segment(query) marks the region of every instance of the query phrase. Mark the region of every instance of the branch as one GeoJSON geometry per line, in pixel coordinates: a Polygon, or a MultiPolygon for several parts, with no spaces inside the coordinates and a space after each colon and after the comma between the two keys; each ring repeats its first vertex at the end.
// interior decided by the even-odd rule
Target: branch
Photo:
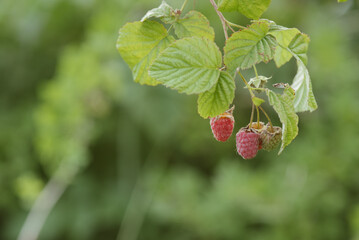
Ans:
{"type": "Polygon", "coordinates": [[[214,8],[222,23],[222,25],[226,41],[228,39],[228,35],[226,25],[226,21],[223,15],[218,9],[218,7],[214,1],[215,0],[210,0],[210,1],[214,8]]]}

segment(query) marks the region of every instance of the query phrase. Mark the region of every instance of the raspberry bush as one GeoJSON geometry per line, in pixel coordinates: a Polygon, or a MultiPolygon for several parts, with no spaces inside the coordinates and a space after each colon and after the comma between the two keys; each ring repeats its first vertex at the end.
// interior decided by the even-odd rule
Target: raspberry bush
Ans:
{"type": "Polygon", "coordinates": [[[215,138],[219,141],[226,141],[230,136],[233,130],[234,121],[230,107],[233,103],[235,96],[235,79],[240,79],[248,90],[252,101],[252,112],[248,125],[240,129],[236,136],[237,151],[245,159],[253,158],[261,148],[270,152],[280,144],[279,154],[291,143],[298,133],[298,112],[313,111],[318,107],[312,89],[311,79],[307,68],[309,37],[296,28],[287,28],[267,19],[260,18],[270,4],[270,0],[245,1],[241,0],[221,0],[217,3],[213,0],[208,0],[217,13],[222,24],[224,36],[226,41],[222,52],[214,41],[215,33],[208,20],[201,12],[192,10],[186,13],[182,11],[189,0],[185,0],[181,9],[175,9],[163,1],[161,5],[147,12],[141,20],[124,25],[120,30],[116,46],[122,57],[132,70],[134,81],[144,85],[154,86],[161,84],[182,93],[198,95],[198,114],[205,119],[210,118],[210,125],[215,138]],[[288,62],[293,57],[297,64],[297,72],[291,83],[272,83],[273,89],[268,88],[269,77],[259,75],[255,65],[273,60],[278,68],[288,62]],[[265,100],[255,95],[263,92],[267,95],[269,103],[277,113],[282,127],[273,126],[270,118],[262,106],[265,100]],[[221,12],[237,12],[250,19],[249,26],[242,26],[227,20],[221,12]],[[240,71],[253,68],[253,76],[248,82],[240,71]],[[260,122],[260,111],[268,119],[266,124],[260,122]],[[257,122],[253,121],[254,111],[257,116],[257,122]]]}

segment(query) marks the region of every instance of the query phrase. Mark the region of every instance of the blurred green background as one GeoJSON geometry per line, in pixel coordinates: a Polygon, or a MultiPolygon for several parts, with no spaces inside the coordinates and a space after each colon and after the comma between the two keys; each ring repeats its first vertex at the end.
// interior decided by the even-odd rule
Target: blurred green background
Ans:
{"type": "MultiPolygon", "coordinates": [[[[140,20],[146,11],[159,5],[161,0],[1,0],[0,8],[0,239],[33,239],[31,233],[41,228],[39,239],[126,239],[184,239],[309,240],[359,240],[359,0],[353,0],[339,4],[333,0],[273,0],[268,10],[263,16],[287,27],[297,27],[311,37],[308,66],[319,107],[314,113],[300,113],[299,136],[279,157],[276,152],[260,152],[255,159],[245,161],[236,154],[234,135],[225,143],[216,142],[211,133],[208,120],[202,119],[197,113],[195,96],[186,96],[161,86],[155,87],[142,86],[133,82],[130,70],[115,49],[118,29],[127,22],[140,20]],[[25,219],[40,193],[40,199],[33,209],[34,214],[23,228],[25,219]]],[[[236,131],[248,123],[250,112],[250,97],[238,80],[235,104],[236,131]]],[[[279,70],[273,63],[258,65],[259,74],[272,76],[272,82],[290,82],[296,73],[296,63],[292,60],[279,70]]],[[[188,2],[185,10],[198,9],[209,19],[216,32],[216,42],[223,48],[224,38],[219,20],[208,0],[188,2]]],[[[237,14],[225,14],[231,21],[246,25],[250,22],[237,14]]],[[[264,105],[275,123],[279,124],[277,117],[268,105],[264,105]]],[[[182,1],[168,0],[169,5],[180,8],[182,1]]],[[[254,73],[250,70],[244,72],[246,77],[252,77],[254,73]]]]}

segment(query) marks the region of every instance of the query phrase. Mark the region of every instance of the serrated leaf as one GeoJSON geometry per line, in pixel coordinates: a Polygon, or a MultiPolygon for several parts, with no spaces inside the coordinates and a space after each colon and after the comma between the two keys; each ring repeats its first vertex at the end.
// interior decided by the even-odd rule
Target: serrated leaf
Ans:
{"type": "MultiPolygon", "coordinates": [[[[295,110],[296,112],[311,111],[311,112],[317,109],[317,104],[313,93],[311,79],[308,71],[306,67],[307,57],[306,53],[308,48],[309,42],[309,38],[306,34],[298,33],[293,39],[287,48],[285,48],[288,52],[292,54],[296,59],[298,68],[297,73],[293,80],[292,87],[296,92],[294,103],[295,110]]],[[[283,48],[283,46],[279,45],[280,46],[283,48]]]]}
{"type": "Polygon", "coordinates": [[[142,59],[139,63],[135,65],[133,69],[133,73],[134,81],[139,83],[148,85],[153,86],[160,84],[160,82],[156,81],[154,78],[150,77],[148,71],[150,66],[160,53],[166,48],[170,45],[170,43],[174,42],[174,38],[171,36],[167,36],[167,37],[163,39],[151,50],[147,56],[142,59]]]}
{"type": "Polygon", "coordinates": [[[197,11],[189,11],[185,16],[174,23],[175,31],[176,35],[180,38],[196,36],[197,37],[204,37],[213,41],[214,39],[214,32],[213,28],[209,25],[209,22],[207,18],[201,13],[197,11]]]}
{"type": "Polygon", "coordinates": [[[283,94],[278,94],[268,89],[267,89],[266,93],[268,97],[270,105],[272,105],[274,109],[277,113],[282,124],[282,142],[278,155],[282,152],[286,146],[288,146],[297,135],[298,133],[298,117],[294,110],[293,102],[294,100],[295,94],[293,89],[287,86],[284,90],[283,94]]]}
{"type": "Polygon", "coordinates": [[[308,71],[306,67],[299,57],[295,56],[297,60],[297,64],[298,68],[297,73],[293,80],[292,87],[295,91],[296,95],[294,101],[294,107],[296,112],[311,111],[311,112],[317,109],[317,104],[312,90],[312,86],[310,76],[308,71]]]}
{"type": "Polygon", "coordinates": [[[253,19],[259,19],[260,16],[266,11],[270,4],[271,0],[220,0],[218,8],[221,11],[229,12],[236,11],[240,12],[242,14],[248,18],[253,19]]]}
{"type": "Polygon", "coordinates": [[[192,37],[178,40],[165,49],[157,59],[152,64],[149,72],[151,77],[162,83],[166,86],[179,91],[180,93],[193,94],[203,93],[213,87],[219,78],[222,60],[220,51],[215,43],[205,38],[192,37]]]}
{"type": "Polygon", "coordinates": [[[298,57],[299,57],[304,64],[307,65],[307,53],[310,40],[308,36],[307,35],[302,33],[298,33],[292,40],[288,46],[288,47],[291,51],[293,53],[298,57]]]}
{"type": "Polygon", "coordinates": [[[161,5],[159,7],[149,10],[141,20],[141,22],[143,22],[148,19],[153,17],[158,18],[159,18],[165,23],[170,23],[176,20],[173,13],[174,11],[172,7],[168,5],[165,1],[162,1],[161,5]]]}
{"type": "Polygon", "coordinates": [[[225,55],[224,56],[224,62],[228,69],[232,71],[239,67],[242,69],[246,69],[262,61],[266,62],[270,61],[273,57],[275,52],[276,44],[275,38],[271,35],[267,35],[269,28],[269,23],[264,21],[262,22],[256,22],[252,24],[248,28],[235,33],[228,39],[224,48],[225,55]]]}
{"type": "Polygon", "coordinates": [[[154,47],[155,47],[168,35],[166,30],[163,25],[157,22],[153,21],[146,21],[144,22],[138,22],[128,23],[123,26],[119,31],[119,35],[116,46],[121,55],[125,62],[129,65],[131,69],[150,53],[154,47]]]}
{"type": "MultiPolygon", "coordinates": [[[[293,28],[285,28],[280,26],[278,26],[282,28],[271,28],[277,30],[271,31],[270,30],[270,34],[274,36],[279,44],[284,47],[288,47],[291,42],[298,33],[300,33],[299,29],[293,28]]],[[[290,60],[292,56],[292,54],[285,49],[280,47],[279,46],[276,50],[274,57],[274,60],[278,68],[280,67],[290,60]]],[[[274,25],[277,26],[279,25],[274,25]]]]}
{"type": "Polygon", "coordinates": [[[226,111],[231,103],[233,102],[235,91],[235,83],[231,75],[227,72],[221,72],[217,83],[209,90],[205,92],[200,94],[198,100],[198,111],[201,117],[206,118],[210,117],[214,117],[226,111]]]}

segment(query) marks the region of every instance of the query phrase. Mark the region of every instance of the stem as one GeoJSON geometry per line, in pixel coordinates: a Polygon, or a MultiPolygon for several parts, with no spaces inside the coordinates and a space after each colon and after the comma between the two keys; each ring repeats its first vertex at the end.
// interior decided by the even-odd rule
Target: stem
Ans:
{"type": "Polygon", "coordinates": [[[228,35],[226,27],[226,21],[222,13],[219,11],[217,6],[215,2],[213,1],[215,0],[210,0],[210,1],[214,8],[222,23],[222,25],[226,41],[228,39],[228,35]]]}
{"type": "Polygon", "coordinates": [[[253,102],[252,103],[252,108],[250,120],[249,127],[250,129],[252,126],[254,112],[254,106],[255,106],[253,102]]]}
{"type": "Polygon", "coordinates": [[[240,76],[243,82],[244,82],[248,89],[250,93],[251,97],[255,97],[254,93],[253,93],[252,89],[249,85],[247,81],[246,81],[244,77],[241,73],[237,67],[237,71],[236,69],[237,72],[240,76]]]}
{"type": "Polygon", "coordinates": [[[263,88],[255,88],[251,87],[251,91],[252,90],[265,91],[267,89],[263,88]]]}
{"type": "Polygon", "coordinates": [[[246,27],[233,23],[224,18],[224,19],[226,22],[228,26],[233,26],[241,29],[245,29],[246,27]]]}
{"type": "Polygon", "coordinates": [[[270,125],[272,132],[273,130],[273,126],[271,121],[268,115],[263,108],[264,107],[259,106],[260,110],[263,112],[267,119],[270,125]]]}
{"type": "Polygon", "coordinates": [[[172,25],[168,28],[167,33],[169,33],[170,31],[173,27],[173,25],[172,25]]]}
{"type": "Polygon", "coordinates": [[[180,11],[182,12],[183,11],[186,4],[187,4],[188,0],[185,0],[181,7],[180,11]]]}
{"type": "MultiPolygon", "coordinates": [[[[228,27],[234,34],[235,30],[230,26],[232,25],[227,24],[228,27]]],[[[226,18],[225,21],[227,21],[226,18]]]]}
{"type": "Polygon", "coordinates": [[[255,72],[256,77],[258,78],[258,73],[255,65],[253,65],[253,68],[255,72]]]}
{"type": "Polygon", "coordinates": [[[257,129],[259,127],[260,121],[260,116],[258,106],[256,106],[257,116],[257,129]]]}

